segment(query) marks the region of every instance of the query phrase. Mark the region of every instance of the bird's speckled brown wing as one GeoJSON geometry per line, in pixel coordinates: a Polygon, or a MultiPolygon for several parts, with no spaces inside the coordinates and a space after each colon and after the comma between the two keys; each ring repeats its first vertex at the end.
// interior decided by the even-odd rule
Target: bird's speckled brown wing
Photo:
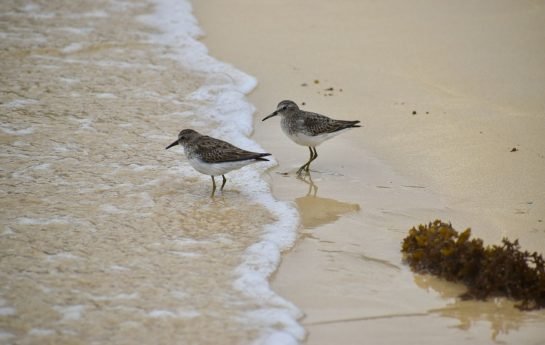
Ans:
{"type": "Polygon", "coordinates": [[[326,116],[315,113],[305,112],[305,116],[302,117],[303,121],[303,126],[307,133],[305,134],[309,135],[314,136],[325,133],[331,133],[348,128],[359,127],[358,123],[360,122],[359,120],[353,121],[338,120],[332,119],[326,116]]]}
{"type": "Polygon", "coordinates": [[[225,141],[207,136],[203,136],[198,139],[198,144],[195,153],[197,155],[204,161],[208,163],[216,163],[237,161],[254,159],[263,160],[268,160],[262,157],[271,155],[268,153],[259,153],[243,150],[225,141]]]}

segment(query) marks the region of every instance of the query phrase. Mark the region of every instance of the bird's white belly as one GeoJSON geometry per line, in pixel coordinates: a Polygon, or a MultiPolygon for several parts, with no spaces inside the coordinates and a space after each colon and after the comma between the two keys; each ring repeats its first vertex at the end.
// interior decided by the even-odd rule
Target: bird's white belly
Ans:
{"type": "Polygon", "coordinates": [[[216,176],[223,175],[233,170],[239,169],[247,165],[257,162],[256,160],[249,160],[229,162],[215,163],[207,163],[197,158],[189,159],[189,162],[194,169],[203,174],[212,176],[216,176]]]}
{"type": "Polygon", "coordinates": [[[325,133],[314,136],[310,136],[300,132],[292,133],[285,132],[288,137],[296,143],[300,145],[305,146],[315,147],[319,145],[325,141],[335,136],[336,136],[349,129],[350,128],[331,133],[325,133]]]}

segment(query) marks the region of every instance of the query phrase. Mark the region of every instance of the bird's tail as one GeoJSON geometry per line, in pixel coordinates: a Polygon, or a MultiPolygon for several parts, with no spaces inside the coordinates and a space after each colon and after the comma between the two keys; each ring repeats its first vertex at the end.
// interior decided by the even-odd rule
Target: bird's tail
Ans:
{"type": "Polygon", "coordinates": [[[358,120],[354,120],[356,121],[346,121],[347,126],[345,127],[348,128],[354,128],[361,127],[361,125],[359,125],[360,121],[358,120]]]}
{"type": "Polygon", "coordinates": [[[255,155],[257,156],[253,158],[256,160],[261,161],[270,161],[267,159],[262,157],[269,156],[272,154],[268,153],[261,153],[257,155],[255,155]]]}
{"type": "Polygon", "coordinates": [[[331,127],[328,132],[330,133],[339,132],[347,129],[361,127],[361,125],[359,125],[360,121],[358,120],[351,121],[349,120],[339,120],[335,121],[334,126],[331,127]]]}

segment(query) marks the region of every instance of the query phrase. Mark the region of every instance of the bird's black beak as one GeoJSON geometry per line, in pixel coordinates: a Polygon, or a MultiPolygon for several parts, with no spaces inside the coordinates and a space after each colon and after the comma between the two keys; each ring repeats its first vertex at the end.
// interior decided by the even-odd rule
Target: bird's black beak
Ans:
{"type": "Polygon", "coordinates": [[[175,141],[166,147],[166,149],[168,149],[179,144],[178,140],[175,141]]]}
{"type": "Polygon", "coordinates": [[[264,121],[270,118],[278,115],[278,111],[276,111],[271,114],[262,119],[262,121],[264,121]]]}

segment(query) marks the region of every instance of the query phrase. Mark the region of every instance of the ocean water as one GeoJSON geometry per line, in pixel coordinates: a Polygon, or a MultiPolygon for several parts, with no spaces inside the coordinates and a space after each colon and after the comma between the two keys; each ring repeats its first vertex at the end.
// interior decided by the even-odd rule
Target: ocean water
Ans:
{"type": "Polygon", "coordinates": [[[192,128],[251,150],[264,150],[250,138],[254,108],[244,97],[256,86],[256,79],[209,56],[206,47],[197,40],[202,33],[186,0],[99,1],[80,3],[52,0],[48,1],[1,1],[0,6],[0,178],[1,192],[0,223],[0,344],[39,344],[292,344],[303,340],[304,330],[296,321],[302,314],[294,305],[269,289],[268,278],[279,264],[280,253],[293,244],[299,217],[293,205],[274,200],[264,174],[275,162],[251,165],[228,175],[225,191],[210,199],[210,178],[194,171],[185,160],[182,148],[164,150],[182,128],[192,128]]]}

